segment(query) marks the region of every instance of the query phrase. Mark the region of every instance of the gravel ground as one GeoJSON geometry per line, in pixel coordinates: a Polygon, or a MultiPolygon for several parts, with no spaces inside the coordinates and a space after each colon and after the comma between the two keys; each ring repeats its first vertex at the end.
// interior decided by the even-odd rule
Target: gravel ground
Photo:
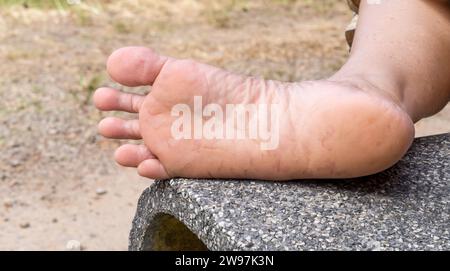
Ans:
{"type": "MultiPolygon", "coordinates": [[[[154,1],[137,0],[125,1],[84,1],[80,4],[63,9],[42,9],[13,6],[0,6],[0,112],[0,250],[23,250],[36,249],[63,250],[71,239],[81,243],[81,248],[87,250],[126,249],[128,232],[139,194],[152,181],[137,176],[135,172],[118,167],[111,159],[112,151],[121,142],[106,140],[96,134],[96,124],[105,114],[96,111],[91,104],[91,92],[100,85],[114,85],[106,75],[104,65],[107,56],[116,48],[128,45],[148,45],[163,53],[178,57],[188,57],[243,73],[288,81],[319,78],[330,74],[346,60],[347,49],[342,32],[351,15],[342,2],[325,0],[318,4],[313,1],[260,0],[256,1],[208,1],[204,0],[154,1]]],[[[436,116],[418,124],[418,136],[449,131],[450,123],[450,108],[436,116]]]]}

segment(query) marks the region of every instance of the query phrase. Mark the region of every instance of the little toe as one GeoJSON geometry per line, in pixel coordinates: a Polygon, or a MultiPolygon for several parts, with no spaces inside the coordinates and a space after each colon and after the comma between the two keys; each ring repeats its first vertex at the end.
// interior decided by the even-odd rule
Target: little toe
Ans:
{"type": "Polygon", "coordinates": [[[164,167],[158,159],[147,159],[140,163],[138,167],[138,172],[141,176],[153,179],[166,179],[170,178],[167,172],[164,167]]]}
{"type": "Polygon", "coordinates": [[[168,58],[157,54],[150,49],[145,47],[126,47],[117,50],[111,54],[107,62],[107,70],[112,79],[123,85],[132,87],[139,86],[152,85],[168,58]]]}
{"type": "Polygon", "coordinates": [[[95,105],[99,110],[106,111],[123,111],[131,113],[138,113],[142,103],[145,97],[140,95],[135,94],[127,93],[111,88],[105,88],[100,88],[95,91],[93,99],[95,105]]]}
{"type": "Polygon", "coordinates": [[[114,157],[117,163],[123,166],[128,167],[136,167],[145,160],[150,159],[154,159],[155,157],[145,145],[140,145],[126,144],[119,147],[115,152],[114,157]]]}
{"type": "Polygon", "coordinates": [[[118,118],[112,117],[108,117],[99,122],[98,128],[99,133],[105,137],[109,138],[120,139],[141,139],[142,137],[140,131],[139,124],[139,120],[125,120],[118,118]]]}

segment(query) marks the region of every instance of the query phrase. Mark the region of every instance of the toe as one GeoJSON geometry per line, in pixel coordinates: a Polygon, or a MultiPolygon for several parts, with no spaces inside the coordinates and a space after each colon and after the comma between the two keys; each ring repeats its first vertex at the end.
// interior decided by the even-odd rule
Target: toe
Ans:
{"type": "Polygon", "coordinates": [[[107,64],[107,70],[112,79],[123,85],[132,87],[137,86],[151,85],[157,77],[168,58],[154,53],[151,49],[143,47],[127,47],[116,50],[109,58],[107,64]]]}
{"type": "Polygon", "coordinates": [[[145,160],[150,159],[154,159],[155,157],[145,145],[140,145],[126,144],[119,147],[116,151],[114,155],[116,162],[121,165],[127,167],[136,167],[145,160]]]}
{"type": "Polygon", "coordinates": [[[164,167],[159,160],[155,159],[147,159],[139,164],[138,168],[138,172],[141,176],[153,179],[166,179],[170,178],[167,172],[164,167]]]}
{"type": "Polygon", "coordinates": [[[119,111],[123,111],[133,113],[138,113],[142,103],[145,97],[140,95],[127,93],[115,89],[109,88],[100,88],[95,91],[94,97],[94,103],[97,108],[104,111],[113,111],[111,110],[119,111]]]}
{"type": "Polygon", "coordinates": [[[113,117],[109,117],[104,119],[99,123],[98,128],[100,134],[108,138],[121,139],[142,139],[139,127],[139,120],[125,120],[118,118],[113,117]]]}

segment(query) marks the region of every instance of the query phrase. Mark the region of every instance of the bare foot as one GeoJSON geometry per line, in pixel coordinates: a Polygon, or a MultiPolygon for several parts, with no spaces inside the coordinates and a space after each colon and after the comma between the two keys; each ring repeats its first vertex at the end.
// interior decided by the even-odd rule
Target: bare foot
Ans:
{"type": "MultiPolygon", "coordinates": [[[[116,151],[115,158],[120,165],[138,168],[139,174],[151,178],[161,179],[173,177],[260,179],[273,180],[316,178],[348,178],[376,173],[393,165],[405,154],[414,137],[413,123],[400,102],[368,85],[338,79],[296,83],[285,83],[238,75],[207,65],[188,60],[180,60],[158,55],[148,48],[130,47],[118,50],[111,55],[108,61],[108,72],[115,81],[126,86],[152,85],[150,93],[145,96],[125,93],[109,88],[102,88],[96,91],[94,98],[96,106],[101,110],[115,110],[139,113],[139,119],[127,121],[115,118],[106,118],[99,123],[99,130],[102,135],[112,138],[143,139],[144,145],[123,145],[116,151]],[[279,141],[274,149],[261,149],[261,140],[256,138],[190,139],[174,139],[172,127],[177,118],[171,113],[176,104],[185,104],[194,111],[194,97],[202,97],[202,105],[216,104],[225,109],[227,105],[274,104],[280,108],[278,119],[279,141]]],[[[209,119],[203,116],[204,122],[209,119]]],[[[233,126],[237,131],[240,127],[233,126]]]]}

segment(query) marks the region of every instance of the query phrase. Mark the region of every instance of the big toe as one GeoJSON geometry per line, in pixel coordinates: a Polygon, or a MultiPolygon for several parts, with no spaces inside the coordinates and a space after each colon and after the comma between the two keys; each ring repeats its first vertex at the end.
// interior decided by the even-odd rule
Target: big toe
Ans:
{"type": "Polygon", "coordinates": [[[126,47],[119,49],[112,53],[107,62],[107,70],[112,79],[123,85],[133,87],[137,86],[152,85],[168,58],[157,54],[151,49],[144,47],[126,47]]]}

